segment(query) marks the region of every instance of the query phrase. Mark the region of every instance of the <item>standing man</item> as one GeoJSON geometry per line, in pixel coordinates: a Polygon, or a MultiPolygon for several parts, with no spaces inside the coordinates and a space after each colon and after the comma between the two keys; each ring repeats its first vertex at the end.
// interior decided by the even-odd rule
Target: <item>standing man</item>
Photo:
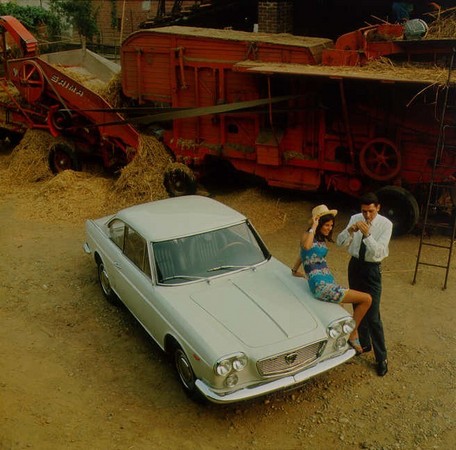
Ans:
{"type": "Polygon", "coordinates": [[[349,288],[369,293],[372,298],[371,306],[358,328],[360,342],[363,352],[369,352],[373,346],[377,367],[378,376],[383,376],[388,372],[387,357],[387,352],[380,312],[380,301],[382,288],[381,271],[381,262],[389,253],[389,244],[392,233],[392,221],[379,214],[380,204],[377,196],[373,193],[367,193],[360,198],[361,212],[352,216],[347,226],[337,237],[337,246],[348,246],[348,251],[351,256],[348,268],[349,288]]]}

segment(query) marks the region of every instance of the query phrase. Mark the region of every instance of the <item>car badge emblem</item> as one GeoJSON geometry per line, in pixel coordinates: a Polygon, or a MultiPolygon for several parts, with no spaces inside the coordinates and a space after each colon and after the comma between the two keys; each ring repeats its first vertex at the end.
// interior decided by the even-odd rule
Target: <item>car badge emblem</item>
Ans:
{"type": "Polygon", "coordinates": [[[290,353],[285,356],[285,362],[289,365],[293,364],[296,360],[298,356],[297,353],[290,353]]]}

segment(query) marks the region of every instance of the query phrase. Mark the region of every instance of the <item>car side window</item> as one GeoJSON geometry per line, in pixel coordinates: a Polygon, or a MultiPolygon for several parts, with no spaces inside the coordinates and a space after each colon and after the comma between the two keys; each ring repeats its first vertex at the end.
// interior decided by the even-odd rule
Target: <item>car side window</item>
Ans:
{"type": "Polygon", "coordinates": [[[122,250],[123,250],[124,242],[124,235],[125,225],[122,221],[118,220],[113,220],[109,225],[109,236],[112,241],[122,250]]]}
{"type": "Polygon", "coordinates": [[[151,276],[149,258],[148,248],[146,240],[140,235],[136,231],[127,226],[124,241],[124,254],[141,270],[150,277],[151,276]]]}

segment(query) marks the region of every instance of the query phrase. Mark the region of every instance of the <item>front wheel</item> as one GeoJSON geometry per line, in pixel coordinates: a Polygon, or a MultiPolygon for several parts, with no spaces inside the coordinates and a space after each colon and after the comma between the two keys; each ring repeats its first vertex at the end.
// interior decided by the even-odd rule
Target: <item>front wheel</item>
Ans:
{"type": "Polygon", "coordinates": [[[406,234],[412,231],[418,222],[419,216],[419,206],[414,196],[404,188],[396,186],[386,186],[377,191],[377,195],[381,205],[381,213],[393,222],[393,235],[397,236],[406,234]]]}
{"type": "Polygon", "coordinates": [[[178,375],[179,379],[184,390],[188,397],[195,401],[200,402],[204,402],[204,398],[196,386],[196,378],[189,360],[187,356],[183,350],[180,346],[176,344],[173,355],[174,361],[174,365],[178,375]]]}

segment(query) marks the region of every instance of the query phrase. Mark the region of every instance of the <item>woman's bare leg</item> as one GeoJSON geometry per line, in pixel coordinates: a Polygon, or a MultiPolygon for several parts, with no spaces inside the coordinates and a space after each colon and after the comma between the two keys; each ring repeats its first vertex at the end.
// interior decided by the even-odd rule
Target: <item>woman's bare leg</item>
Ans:
{"type": "Polygon", "coordinates": [[[358,338],[358,327],[361,321],[369,309],[371,305],[372,301],[372,297],[367,293],[355,290],[349,289],[346,293],[341,303],[351,303],[353,306],[353,317],[357,326],[350,336],[350,340],[354,340],[358,338]]]}

